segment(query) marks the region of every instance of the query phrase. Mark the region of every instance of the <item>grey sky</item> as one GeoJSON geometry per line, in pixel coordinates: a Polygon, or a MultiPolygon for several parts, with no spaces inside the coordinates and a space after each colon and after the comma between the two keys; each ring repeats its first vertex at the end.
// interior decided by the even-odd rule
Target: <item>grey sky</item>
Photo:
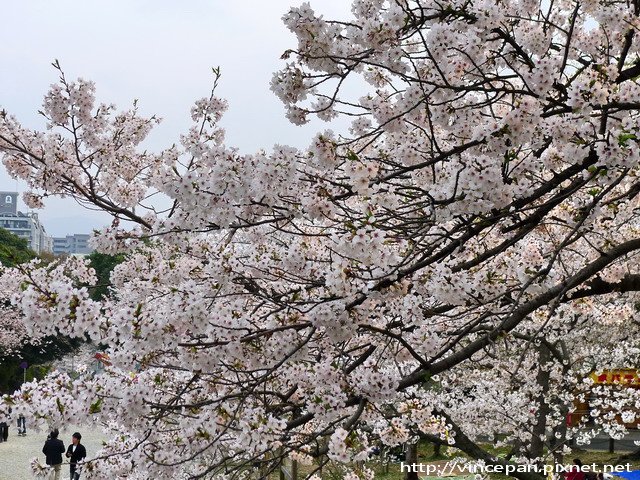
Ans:
{"type": "MultiPolygon", "coordinates": [[[[99,100],[116,103],[120,108],[127,108],[136,97],[143,113],[161,116],[163,121],[150,137],[148,147],[158,149],[171,145],[189,125],[189,110],[194,100],[208,95],[212,84],[211,66],[220,66],[223,74],[218,94],[229,101],[230,108],[223,122],[227,130],[227,143],[249,152],[261,147],[269,148],[275,143],[284,143],[300,147],[306,146],[314,132],[328,125],[316,123],[299,128],[286,121],[281,103],[269,90],[270,75],[284,64],[279,57],[287,48],[295,47],[295,39],[282,24],[281,17],[291,5],[298,6],[303,0],[172,0],[56,0],[0,1],[3,23],[0,33],[0,106],[18,117],[28,127],[43,128],[43,121],[37,114],[49,85],[57,80],[56,71],[49,65],[57,57],[69,78],[82,77],[96,82],[99,100]]],[[[107,216],[84,210],[69,200],[53,199],[39,214],[48,232],[56,236],[72,233],[85,233],[110,221],[107,216]]],[[[330,18],[346,18],[349,14],[349,0],[311,0],[312,8],[330,18]]],[[[11,179],[1,166],[0,190],[24,190],[23,186],[11,179]]]]}

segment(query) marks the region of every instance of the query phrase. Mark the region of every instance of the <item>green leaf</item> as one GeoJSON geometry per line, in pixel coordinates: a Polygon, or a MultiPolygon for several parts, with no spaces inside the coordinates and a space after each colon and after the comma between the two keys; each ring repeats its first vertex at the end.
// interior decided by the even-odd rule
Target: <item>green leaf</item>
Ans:
{"type": "Polygon", "coordinates": [[[58,397],[57,399],[56,397],[56,404],[58,409],[61,414],[64,414],[65,407],[64,406],[58,397]]]}
{"type": "Polygon", "coordinates": [[[101,412],[103,400],[101,398],[91,404],[89,409],[89,413],[91,414],[95,414],[101,412]]]}
{"type": "Polygon", "coordinates": [[[627,141],[630,140],[635,140],[637,141],[638,139],[636,135],[632,133],[621,133],[618,137],[618,142],[619,146],[626,146],[627,141]]]}

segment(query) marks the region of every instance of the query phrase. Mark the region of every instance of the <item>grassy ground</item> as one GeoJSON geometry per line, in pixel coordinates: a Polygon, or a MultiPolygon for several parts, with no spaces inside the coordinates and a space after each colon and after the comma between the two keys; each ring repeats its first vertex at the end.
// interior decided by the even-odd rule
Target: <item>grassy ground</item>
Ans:
{"type": "MultiPolygon", "coordinates": [[[[571,463],[574,457],[580,458],[584,465],[596,464],[600,469],[606,465],[614,465],[630,463],[632,469],[640,469],[640,460],[620,460],[621,453],[610,454],[606,452],[594,451],[575,451],[565,459],[565,463],[571,463]]],[[[447,461],[456,458],[469,458],[457,449],[443,446],[441,450],[443,454],[436,457],[431,444],[425,442],[418,445],[418,463],[432,463],[443,460],[447,461]]],[[[405,474],[401,471],[400,462],[383,463],[376,461],[371,461],[366,466],[375,472],[375,478],[383,480],[401,480],[405,478],[405,474]]],[[[338,468],[329,466],[324,468],[320,477],[324,480],[337,480],[343,478],[342,471],[338,468]]],[[[298,479],[304,479],[315,467],[299,465],[298,479]]],[[[489,480],[513,480],[513,478],[503,474],[490,474],[489,480]]],[[[495,449],[487,448],[497,455],[504,455],[508,448],[495,449]]],[[[461,473],[460,475],[472,479],[473,475],[461,473]]],[[[427,477],[431,480],[440,480],[435,475],[427,477]]],[[[279,478],[277,474],[270,478],[274,480],[279,478]]],[[[421,479],[426,474],[420,474],[421,479]]]]}
{"type": "MultiPolygon", "coordinates": [[[[404,479],[405,474],[401,472],[400,462],[383,462],[375,460],[366,464],[366,467],[374,471],[376,479],[387,480],[399,480],[404,479]]],[[[418,463],[428,463],[442,460],[446,461],[452,458],[461,456],[459,451],[449,448],[442,447],[442,451],[446,455],[434,456],[433,445],[425,442],[418,445],[418,463]]],[[[343,478],[342,471],[339,467],[329,466],[323,469],[321,478],[324,480],[337,480],[343,478]]],[[[316,468],[313,466],[308,466],[300,465],[298,468],[298,478],[302,479],[316,468]]],[[[279,475],[274,475],[270,478],[276,480],[279,475]]]]}

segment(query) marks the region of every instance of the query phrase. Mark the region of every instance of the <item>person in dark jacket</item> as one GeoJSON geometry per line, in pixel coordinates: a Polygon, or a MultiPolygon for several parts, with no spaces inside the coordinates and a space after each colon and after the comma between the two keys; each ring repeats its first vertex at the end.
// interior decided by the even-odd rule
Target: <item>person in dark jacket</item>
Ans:
{"type": "Polygon", "coordinates": [[[0,442],[5,441],[3,442],[7,442],[8,438],[9,428],[11,409],[10,407],[8,410],[8,414],[5,419],[4,418],[2,422],[0,422],[0,442]]]}
{"type": "Polygon", "coordinates": [[[3,421],[4,422],[0,422],[0,442],[6,442],[8,439],[8,434],[9,428],[7,422],[3,421]]]}
{"type": "Polygon", "coordinates": [[[83,460],[86,456],[86,450],[84,446],[79,443],[82,437],[79,432],[75,432],[72,436],[72,443],[68,447],[66,453],[66,457],[70,459],[70,480],[77,480],[81,477],[77,467],[77,463],[83,460]]]}
{"type": "Polygon", "coordinates": [[[65,453],[65,448],[63,442],[57,438],[59,434],[58,429],[52,430],[43,447],[42,452],[46,457],[46,464],[51,466],[53,468],[55,480],[60,480],[62,460],[62,454],[65,453]]]}
{"type": "Polygon", "coordinates": [[[17,421],[18,435],[26,436],[26,419],[23,414],[20,414],[17,421]]]}

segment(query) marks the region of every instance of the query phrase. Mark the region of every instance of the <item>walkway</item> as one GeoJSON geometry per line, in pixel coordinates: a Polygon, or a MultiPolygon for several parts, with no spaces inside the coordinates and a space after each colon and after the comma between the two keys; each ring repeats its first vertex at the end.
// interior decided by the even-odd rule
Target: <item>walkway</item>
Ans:
{"type": "MultiPolygon", "coordinates": [[[[37,457],[44,463],[44,456],[41,452],[47,435],[46,433],[38,433],[27,430],[27,436],[18,436],[16,426],[11,424],[8,441],[0,443],[0,480],[26,480],[33,478],[30,469],[30,462],[32,458],[37,457]]],[[[88,458],[92,457],[101,447],[104,437],[100,431],[89,431],[80,427],[71,427],[61,430],[59,438],[63,441],[66,448],[71,441],[71,436],[74,431],[80,431],[82,435],[82,442],[87,450],[88,458]]],[[[69,476],[69,465],[62,465],[62,479],[67,480],[69,476]]]]}

